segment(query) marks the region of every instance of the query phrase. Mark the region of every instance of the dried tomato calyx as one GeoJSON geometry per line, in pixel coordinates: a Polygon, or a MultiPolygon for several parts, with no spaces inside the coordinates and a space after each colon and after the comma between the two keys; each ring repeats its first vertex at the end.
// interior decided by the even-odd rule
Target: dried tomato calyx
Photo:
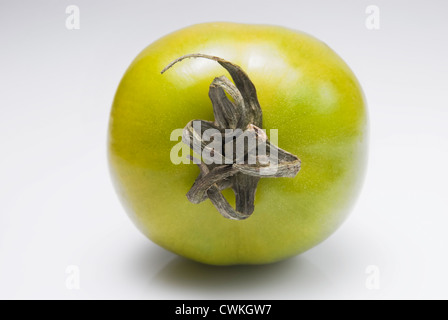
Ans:
{"type": "Polygon", "coordinates": [[[258,101],[255,86],[244,71],[237,65],[218,57],[202,54],[187,54],[175,60],[162,70],[163,73],[177,63],[187,58],[204,58],[216,61],[228,71],[232,78],[234,83],[224,76],[216,77],[209,87],[209,96],[212,102],[215,121],[193,120],[188,123],[183,131],[183,142],[202,155],[201,159],[191,158],[199,167],[200,173],[187,195],[189,201],[196,204],[209,199],[223,217],[235,220],[243,220],[249,217],[254,211],[255,194],[259,180],[263,178],[295,177],[300,170],[301,162],[298,157],[276,146],[270,142],[262,128],[262,111],[258,101]],[[231,188],[235,194],[236,206],[235,210],[223,196],[221,190],[231,188]],[[227,94],[233,99],[228,99],[227,94]]]}

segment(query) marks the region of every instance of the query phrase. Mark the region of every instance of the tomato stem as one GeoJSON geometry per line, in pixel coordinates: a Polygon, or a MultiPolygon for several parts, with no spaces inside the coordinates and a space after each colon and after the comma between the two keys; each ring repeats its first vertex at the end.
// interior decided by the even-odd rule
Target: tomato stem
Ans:
{"type": "Polygon", "coordinates": [[[162,74],[177,63],[187,58],[204,58],[216,61],[227,70],[233,79],[234,83],[224,76],[217,77],[212,82],[209,89],[209,96],[212,102],[215,121],[193,120],[186,125],[183,132],[183,142],[202,155],[202,159],[190,158],[199,166],[200,174],[187,194],[189,201],[196,204],[209,199],[221,215],[226,218],[236,220],[245,220],[254,212],[255,193],[260,178],[295,177],[300,170],[301,162],[298,157],[271,144],[262,128],[262,111],[258,101],[255,86],[244,71],[236,65],[219,57],[197,53],[185,55],[173,61],[162,70],[162,74]],[[231,187],[235,194],[236,208],[232,208],[220,191],[231,187]],[[233,101],[229,100],[226,93],[231,97],[233,101]]]}

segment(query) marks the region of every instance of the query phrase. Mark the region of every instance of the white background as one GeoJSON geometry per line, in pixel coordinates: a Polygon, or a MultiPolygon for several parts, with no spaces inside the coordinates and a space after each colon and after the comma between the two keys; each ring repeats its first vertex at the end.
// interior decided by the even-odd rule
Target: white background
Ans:
{"type": "Polygon", "coordinates": [[[447,244],[448,240],[447,193],[448,169],[448,41],[447,3],[443,1],[322,1],[252,1],[230,0],[223,2],[199,1],[2,1],[0,5],[0,298],[79,299],[220,299],[390,299],[447,298],[448,272],[447,244]],[[323,243],[300,256],[272,265],[249,267],[213,267],[191,262],[157,247],[137,231],[124,212],[111,185],[106,158],[106,136],[110,106],[119,81],[130,62],[144,47],[165,34],[192,24],[206,21],[226,21],[282,25],[307,32],[321,39],[342,56],[360,80],[369,104],[371,146],[368,172],[362,193],[349,219],[335,234],[323,243]],[[80,30],[67,30],[65,8],[73,3],[80,8],[80,30]],[[373,4],[380,8],[380,30],[366,29],[366,7],[373,4]],[[80,290],[67,289],[67,266],[76,265],[80,272],[80,290]],[[379,288],[372,290],[369,286],[369,265],[379,271],[379,288]]]}

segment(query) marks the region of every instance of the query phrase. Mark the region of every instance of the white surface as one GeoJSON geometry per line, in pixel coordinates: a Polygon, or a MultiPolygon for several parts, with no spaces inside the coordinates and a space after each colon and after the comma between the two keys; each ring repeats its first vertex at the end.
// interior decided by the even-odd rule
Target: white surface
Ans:
{"type": "Polygon", "coordinates": [[[447,4],[442,1],[240,1],[228,0],[226,6],[217,9],[207,1],[38,1],[18,2],[10,0],[0,4],[0,298],[41,298],[76,299],[80,298],[209,299],[227,298],[238,299],[308,299],[347,298],[359,299],[398,298],[447,298],[448,270],[447,244],[448,118],[447,4]],[[219,268],[202,265],[179,258],[151,243],[135,229],[121,207],[109,180],[105,149],[108,114],[115,90],[123,73],[136,54],[148,44],[167,33],[191,24],[205,21],[226,21],[277,24],[307,32],[323,40],[342,56],[358,76],[368,100],[371,126],[371,145],[369,168],[363,191],[351,216],[333,236],[317,247],[298,257],[269,266],[219,268]],[[81,30],[67,30],[65,8],[71,4],[79,5],[81,13],[81,30]],[[380,30],[369,30],[365,27],[366,7],[372,3],[380,8],[380,30]],[[80,269],[80,290],[68,290],[66,269],[73,264],[80,269]],[[379,290],[369,290],[367,268],[374,265],[380,273],[379,290]]]}

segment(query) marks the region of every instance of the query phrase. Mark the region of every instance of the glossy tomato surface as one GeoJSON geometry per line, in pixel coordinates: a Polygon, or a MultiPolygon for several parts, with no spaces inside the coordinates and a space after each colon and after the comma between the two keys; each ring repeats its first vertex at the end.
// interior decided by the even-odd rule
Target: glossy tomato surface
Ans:
{"type": "MultiPolygon", "coordinates": [[[[109,129],[108,148],[110,170],[118,194],[131,219],[145,235],[159,245],[182,256],[205,263],[218,265],[267,263],[277,261],[306,251],[324,240],[336,230],[346,218],[359,192],[364,175],[367,146],[367,115],[364,98],[359,83],[345,62],[324,43],[307,34],[281,27],[227,23],[209,23],[191,26],[168,35],[151,44],[138,55],[129,67],[119,85],[112,107],[109,129]],[[162,75],[161,70],[174,59],[189,53],[199,53],[217,56],[239,65],[248,75],[256,87],[259,101],[263,112],[263,130],[278,129],[278,147],[298,156],[302,162],[301,170],[295,178],[264,178],[259,181],[253,215],[242,222],[223,218],[209,200],[198,204],[191,204],[185,196],[200,172],[195,164],[173,164],[170,158],[171,148],[180,141],[170,141],[172,130],[183,128],[192,119],[214,120],[213,111],[208,95],[209,86],[215,77],[229,74],[218,63],[204,59],[187,59],[177,64],[162,75]]],[[[224,194],[233,204],[232,193],[225,190],[224,194]]]]}

